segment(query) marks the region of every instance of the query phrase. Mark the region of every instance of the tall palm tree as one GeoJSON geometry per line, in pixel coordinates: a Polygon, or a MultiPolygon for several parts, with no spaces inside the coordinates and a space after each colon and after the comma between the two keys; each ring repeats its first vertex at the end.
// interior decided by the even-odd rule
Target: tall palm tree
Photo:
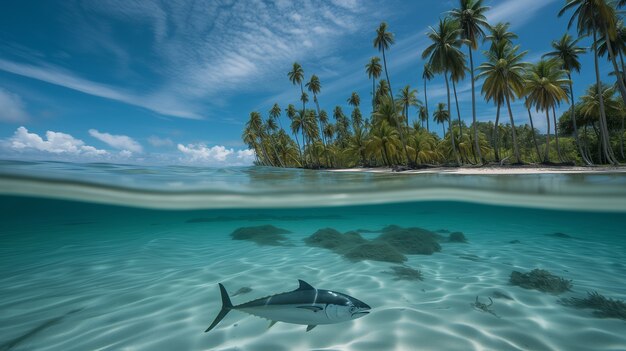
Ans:
{"type": "Polygon", "coordinates": [[[546,145],[544,155],[544,162],[549,162],[550,124],[549,111],[563,100],[568,102],[567,86],[569,83],[567,79],[565,70],[561,69],[562,65],[559,60],[541,60],[536,65],[532,65],[525,76],[525,90],[527,94],[527,98],[526,102],[527,106],[535,106],[537,112],[541,110],[546,112],[547,133],[546,134],[546,145]]]}
{"type": "MultiPolygon", "coordinates": [[[[392,32],[387,31],[387,22],[382,22],[379,27],[376,31],[376,36],[373,41],[373,46],[382,52],[384,69],[388,86],[390,87],[390,92],[393,91],[391,87],[387,68],[385,50],[388,50],[390,46],[394,44],[395,42],[394,36],[392,32]]],[[[391,95],[392,99],[393,97],[392,93],[391,95]]]]}
{"type": "MultiPolygon", "coordinates": [[[[383,64],[387,82],[389,89],[391,99],[393,100],[393,90],[390,81],[387,67],[386,60],[385,50],[388,50],[395,42],[394,35],[387,30],[387,22],[382,22],[376,31],[376,36],[373,41],[373,46],[382,52],[383,60],[383,64]]],[[[403,125],[398,129],[400,133],[403,148],[405,152],[406,162],[409,166],[411,164],[411,160],[409,156],[405,138],[404,139],[403,125]]],[[[395,102],[393,105],[395,111],[395,102]]]]}
{"type": "Polygon", "coordinates": [[[598,32],[603,33],[603,30],[608,35],[610,31],[604,29],[609,26],[606,22],[612,20],[611,16],[615,14],[609,9],[610,7],[606,0],[567,0],[566,4],[559,12],[559,17],[573,8],[574,12],[568,24],[568,30],[572,26],[574,22],[577,22],[577,29],[579,36],[585,36],[592,33],[593,43],[594,62],[596,78],[596,87],[598,91],[600,113],[599,119],[600,123],[601,146],[606,159],[609,163],[618,164],[609,141],[609,135],[603,97],[601,93],[602,85],[600,74],[598,58],[598,32]]]}
{"type": "MultiPolygon", "coordinates": [[[[597,44],[598,48],[598,53],[601,57],[608,53],[608,60],[612,63],[614,71],[613,73],[617,78],[616,86],[617,86],[625,104],[626,102],[626,83],[622,77],[621,71],[617,62],[617,57],[623,50],[625,45],[620,36],[620,24],[623,28],[623,22],[618,19],[614,3],[608,2],[605,11],[598,21],[603,24],[603,30],[601,30],[602,35],[597,44]]],[[[622,62],[622,70],[623,68],[623,60],[622,62]]]]}
{"type": "Polygon", "coordinates": [[[463,136],[463,127],[458,100],[457,89],[456,90],[457,83],[465,79],[465,74],[467,70],[467,66],[465,64],[464,60],[461,62],[459,62],[459,65],[451,66],[450,69],[450,76],[452,84],[453,92],[457,114],[459,126],[460,134],[460,138],[464,137],[463,136]]]}
{"type": "MultiPolygon", "coordinates": [[[[448,18],[440,19],[439,24],[437,29],[431,27],[428,36],[433,43],[425,49],[421,57],[425,59],[428,58],[430,66],[435,73],[443,73],[445,78],[448,101],[447,107],[448,109],[448,115],[450,115],[450,103],[451,101],[448,77],[452,67],[458,67],[463,65],[465,60],[465,55],[458,49],[464,42],[458,37],[461,33],[458,23],[448,18]]],[[[455,138],[451,138],[451,144],[457,163],[460,164],[460,158],[455,146],[455,138]]]]}
{"type": "Polygon", "coordinates": [[[460,7],[451,11],[451,16],[459,22],[461,29],[461,37],[466,40],[468,47],[470,63],[470,70],[472,90],[472,107],[473,127],[475,143],[474,147],[482,163],[484,163],[480,150],[476,116],[475,85],[473,56],[472,51],[478,49],[478,40],[485,35],[484,29],[490,27],[484,14],[489,8],[483,5],[481,0],[460,0],[460,7]]]}
{"type": "MultiPolygon", "coordinates": [[[[423,70],[422,77],[424,84],[425,113],[426,119],[425,117],[427,131],[429,132],[429,122],[428,124],[429,118],[428,100],[427,95],[427,85],[426,83],[434,78],[434,75],[431,68],[428,64],[425,64],[423,70]]],[[[421,120],[424,121],[424,120],[421,116],[421,120]]]]}
{"type": "MultiPolygon", "coordinates": [[[[289,79],[293,85],[300,85],[301,91],[301,96],[304,95],[303,83],[304,77],[304,71],[302,67],[298,62],[294,62],[292,66],[292,69],[288,74],[289,79]]],[[[302,110],[305,110],[305,103],[303,99],[303,105],[302,110]]]]}
{"type": "MultiPolygon", "coordinates": [[[[580,97],[580,113],[586,121],[585,126],[590,123],[595,129],[595,121],[599,121],[600,115],[600,101],[603,102],[607,116],[615,116],[624,112],[623,105],[620,105],[619,100],[615,98],[616,87],[613,85],[607,85],[603,84],[601,88],[602,94],[598,94],[595,84],[587,89],[584,95],[580,97]]],[[[599,150],[599,160],[602,161],[602,150],[599,150]]]]}
{"type": "MultiPolygon", "coordinates": [[[[317,116],[321,113],[317,96],[321,90],[321,83],[317,75],[313,74],[310,79],[305,85],[307,88],[307,90],[313,94],[313,100],[316,106],[317,116]]],[[[317,122],[319,129],[318,133],[322,133],[323,128],[322,127],[321,121],[318,120],[317,122]]],[[[322,142],[324,150],[324,153],[326,153],[326,144],[323,137],[322,142]]]]}
{"type": "Polygon", "coordinates": [[[514,120],[510,102],[516,98],[523,95],[524,87],[524,71],[526,64],[522,60],[527,52],[518,52],[520,46],[512,46],[508,41],[500,41],[492,46],[491,50],[485,52],[488,61],[478,67],[479,73],[476,79],[486,78],[481,91],[488,101],[493,100],[499,108],[506,101],[512,128],[512,132],[514,152],[517,162],[521,164],[521,159],[518,146],[514,120]]]}
{"type": "Polygon", "coordinates": [[[445,122],[450,120],[450,113],[448,108],[447,110],[445,103],[439,103],[436,110],[434,111],[433,116],[433,120],[438,124],[442,124],[442,140],[445,136],[445,122]]]}
{"type": "Polygon", "coordinates": [[[378,79],[382,73],[382,67],[380,64],[380,57],[372,57],[369,62],[366,66],[366,70],[368,77],[372,79],[372,114],[376,108],[376,93],[375,95],[376,87],[375,89],[376,83],[376,79],[378,79]]]}
{"type": "Polygon", "coordinates": [[[593,164],[587,157],[583,150],[583,146],[579,138],[575,112],[575,99],[573,89],[573,83],[571,75],[572,72],[580,72],[581,65],[579,59],[579,55],[584,54],[587,50],[578,46],[579,39],[574,40],[569,34],[565,33],[558,41],[553,41],[552,44],[554,51],[545,54],[544,57],[551,57],[558,58],[562,64],[562,68],[567,72],[568,80],[570,81],[569,90],[571,101],[571,118],[573,126],[575,141],[582,159],[585,164],[589,165],[593,164]]]}
{"type": "Polygon", "coordinates": [[[291,123],[290,124],[290,128],[295,138],[298,149],[298,153],[301,159],[300,162],[304,166],[303,160],[303,156],[301,147],[299,142],[298,135],[300,131],[302,123],[297,113],[296,107],[292,104],[289,104],[286,111],[286,116],[290,119],[291,123]]]}
{"type": "Polygon", "coordinates": [[[356,130],[361,128],[362,120],[362,116],[360,112],[359,105],[360,107],[360,97],[356,92],[352,92],[350,97],[347,100],[348,104],[353,107],[352,117],[353,127],[353,128],[356,132],[356,130]]]}

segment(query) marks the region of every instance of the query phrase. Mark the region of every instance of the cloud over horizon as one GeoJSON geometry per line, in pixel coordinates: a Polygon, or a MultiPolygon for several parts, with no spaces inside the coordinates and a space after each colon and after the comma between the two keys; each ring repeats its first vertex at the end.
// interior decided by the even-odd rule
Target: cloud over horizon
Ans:
{"type": "Polygon", "coordinates": [[[129,137],[125,135],[114,135],[107,133],[102,133],[95,129],[91,129],[87,132],[93,137],[97,139],[118,150],[136,153],[143,153],[143,148],[140,143],[129,137]]]}

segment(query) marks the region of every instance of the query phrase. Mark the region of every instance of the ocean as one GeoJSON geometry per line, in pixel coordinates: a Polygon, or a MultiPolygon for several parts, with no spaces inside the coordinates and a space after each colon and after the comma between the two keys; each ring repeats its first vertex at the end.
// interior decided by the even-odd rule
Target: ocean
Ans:
{"type": "Polygon", "coordinates": [[[215,169],[209,168],[0,161],[0,351],[13,350],[519,350],[626,350],[626,320],[619,318],[621,300],[626,301],[626,173],[493,175],[344,173],[256,167],[215,169]],[[369,314],[355,320],[319,326],[307,332],[306,326],[279,322],[270,328],[267,320],[234,309],[212,331],[204,333],[223,305],[217,283],[223,283],[234,305],[298,288],[298,280],[357,298],[372,307],[369,314]],[[605,297],[605,305],[578,309],[573,304],[595,292],[605,297]],[[544,274],[534,281],[532,272],[544,274]],[[520,283],[512,276],[529,278],[520,283]],[[324,238],[342,241],[329,243],[324,238]]]}

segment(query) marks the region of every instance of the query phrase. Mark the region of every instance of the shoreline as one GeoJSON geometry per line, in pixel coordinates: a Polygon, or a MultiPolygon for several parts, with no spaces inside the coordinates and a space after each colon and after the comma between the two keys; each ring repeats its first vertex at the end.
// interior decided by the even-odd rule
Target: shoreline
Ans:
{"type": "Polygon", "coordinates": [[[392,168],[370,168],[364,167],[337,169],[328,169],[324,171],[337,172],[358,172],[371,173],[394,174],[447,174],[470,175],[509,175],[532,174],[626,174],[626,166],[596,166],[592,167],[576,166],[564,166],[536,165],[504,166],[489,165],[485,166],[465,167],[436,166],[420,169],[412,169],[397,171],[392,168]]]}

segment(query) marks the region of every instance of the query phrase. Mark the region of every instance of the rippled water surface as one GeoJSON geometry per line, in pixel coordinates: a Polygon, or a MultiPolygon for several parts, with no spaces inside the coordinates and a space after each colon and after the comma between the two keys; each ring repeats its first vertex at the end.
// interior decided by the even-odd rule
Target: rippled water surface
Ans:
{"type": "MultiPolygon", "coordinates": [[[[0,350],[503,350],[626,350],[625,320],[601,317],[591,309],[576,309],[558,302],[563,298],[584,298],[589,290],[615,300],[626,300],[626,177],[622,174],[479,176],[340,173],[258,168],[222,169],[2,161],[0,171],[0,350]],[[232,310],[212,332],[203,333],[222,307],[217,283],[223,283],[235,304],[297,288],[299,278],[318,288],[339,291],[358,298],[373,307],[369,316],[335,325],[321,325],[307,333],[304,325],[278,323],[268,330],[269,321],[232,310]],[[428,255],[407,253],[403,262],[350,259],[353,247],[335,251],[308,245],[304,240],[320,229],[333,228],[340,232],[357,231],[367,242],[378,242],[385,226],[419,227],[435,234],[440,250],[428,255]],[[572,282],[571,289],[557,295],[510,284],[511,271],[527,272],[541,268],[572,282]],[[281,240],[232,240],[236,229],[268,225],[285,230],[281,240]],[[421,271],[422,280],[398,279],[394,266],[421,271]],[[450,232],[463,232],[467,243],[449,242],[450,232]]],[[[250,230],[255,234],[267,227],[250,230]]]]}

